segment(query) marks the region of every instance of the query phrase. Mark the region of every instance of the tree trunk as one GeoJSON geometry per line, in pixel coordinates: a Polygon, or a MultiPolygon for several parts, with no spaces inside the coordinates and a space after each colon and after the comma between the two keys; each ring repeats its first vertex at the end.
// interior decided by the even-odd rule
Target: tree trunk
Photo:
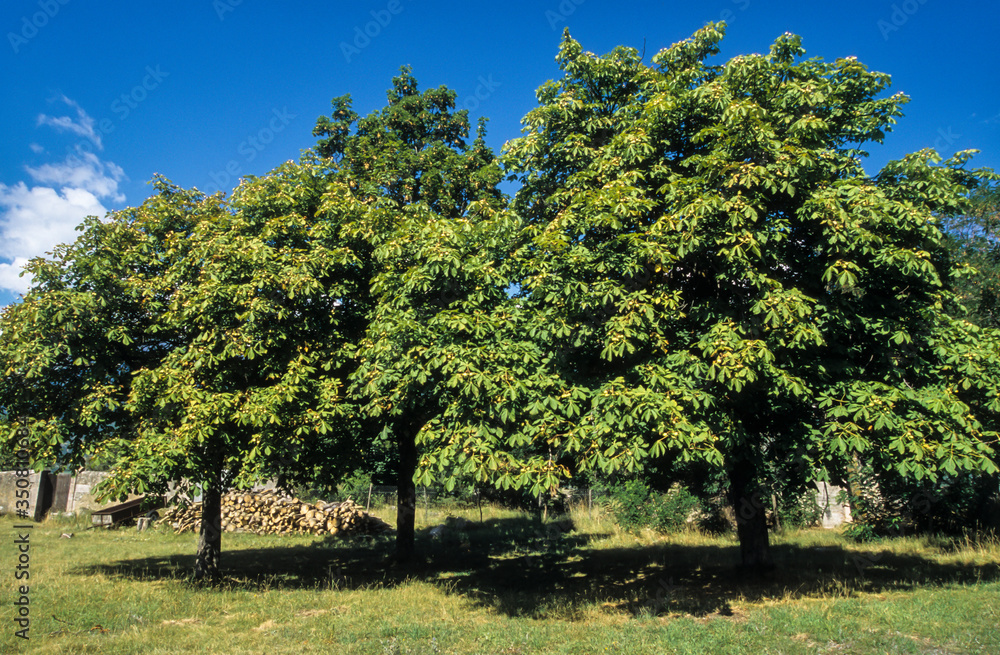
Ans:
{"type": "Polygon", "coordinates": [[[197,550],[195,570],[195,578],[200,580],[205,579],[211,580],[219,576],[219,568],[221,549],[221,491],[216,484],[207,484],[203,487],[202,510],[202,517],[197,550]]]}
{"type": "Polygon", "coordinates": [[[735,512],[742,565],[745,569],[759,571],[769,570],[775,568],[770,553],[765,498],[756,479],[754,468],[751,463],[743,461],[736,464],[730,471],[730,501],[735,512]]]}
{"type": "Polygon", "coordinates": [[[396,426],[396,434],[400,457],[398,473],[397,490],[396,561],[400,564],[412,563],[415,553],[415,530],[416,486],[414,480],[418,458],[416,443],[416,431],[420,429],[401,420],[396,426]]]}

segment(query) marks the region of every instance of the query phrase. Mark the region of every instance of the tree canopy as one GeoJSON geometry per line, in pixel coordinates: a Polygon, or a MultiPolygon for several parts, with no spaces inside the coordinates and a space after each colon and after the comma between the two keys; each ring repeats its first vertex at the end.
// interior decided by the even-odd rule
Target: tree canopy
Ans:
{"type": "Polygon", "coordinates": [[[551,354],[563,385],[562,395],[538,410],[543,419],[533,427],[572,469],[633,469],[658,456],[700,461],[727,472],[746,565],[768,565],[766,525],[760,496],[764,465],[799,458],[809,463],[796,471],[802,481],[822,470],[837,475],[857,457],[915,478],[995,471],[996,416],[1000,406],[998,336],[948,312],[955,300],[955,277],[941,231],[941,216],[966,208],[966,194],[990,173],[966,170],[968,151],[943,162],[934,152],[921,150],[868,176],[862,166],[864,143],[880,143],[900,114],[905,95],[882,96],[890,80],[850,57],[830,62],[806,58],[798,36],[781,35],[766,55],[738,56],[723,65],[709,65],[725,29],[718,23],[655,55],[647,66],[634,49],[617,48],[602,58],[586,52],[566,33],[557,59],[564,76],[539,88],[539,106],[525,117],[525,136],[509,145],[505,158],[522,183],[513,207],[525,224],[520,250],[520,302],[531,314],[527,332],[551,354]]]}
{"type": "Polygon", "coordinates": [[[35,285],[24,301],[5,312],[0,355],[5,365],[4,405],[11,416],[31,416],[36,461],[74,468],[89,454],[112,464],[112,475],[100,488],[106,498],[121,498],[130,493],[164,493],[171,482],[185,481],[201,488],[205,508],[197,569],[199,575],[217,575],[221,530],[218,500],[227,488],[245,488],[278,474],[291,482],[310,479],[318,466],[331,476],[357,465],[364,433],[343,395],[363,321],[367,273],[349,248],[340,243],[337,224],[317,219],[328,167],[307,159],[283,165],[264,178],[244,180],[230,201],[180,189],[161,178],[154,181],[157,193],[138,208],[111,213],[107,221],[89,220],[77,242],[59,251],[59,260],[34,260],[35,285]]]}
{"type": "Polygon", "coordinates": [[[157,177],[154,195],[138,207],[87,220],[76,242],[28,265],[35,278],[27,297],[0,315],[0,403],[6,443],[14,439],[14,417],[30,416],[37,461],[73,467],[94,453],[114,463],[107,494],[163,490],[179,478],[201,485],[205,499],[197,571],[210,576],[218,573],[221,493],[275,476],[291,481],[341,474],[362,463],[376,438],[391,440],[398,454],[398,558],[412,559],[416,480],[552,489],[585,472],[635,471],[656,462],[694,463],[727,478],[745,565],[770,565],[763,495],[776,468],[793,487],[822,476],[840,478],[861,461],[886,474],[926,480],[995,472],[1000,404],[1000,339],[986,292],[973,298],[954,236],[975,234],[976,253],[995,251],[995,236],[944,229],[948,217],[996,215],[988,192],[970,204],[970,194],[997,175],[967,168],[972,151],[945,159],[926,149],[867,174],[865,144],[882,143],[909,99],[886,94],[891,80],[854,59],[805,59],[800,37],[782,34],[766,53],[713,64],[725,24],[711,24],[645,62],[636,50],[622,47],[596,57],[565,33],[557,59],[563,76],[542,86],[522,132],[498,159],[486,145],[483,122],[471,142],[467,111],[455,111],[455,93],[443,87],[421,91],[408,67],[393,79],[386,107],[360,118],[345,95],[315,125],[316,148],[264,176],[245,178],[229,199],[185,190],[157,177]],[[521,184],[511,204],[497,187],[504,173],[521,184]]]}
{"type": "Polygon", "coordinates": [[[947,216],[944,228],[956,263],[969,267],[969,274],[961,278],[957,286],[958,298],[970,312],[970,319],[984,327],[1000,328],[1000,186],[994,185],[977,188],[970,196],[970,206],[965,212],[947,216]]]}
{"type": "Polygon", "coordinates": [[[357,346],[358,367],[351,378],[351,392],[364,414],[395,442],[399,459],[397,518],[397,558],[406,562],[413,557],[416,470],[418,463],[418,435],[448,408],[465,407],[458,399],[470,397],[471,370],[478,367],[488,333],[472,315],[505,299],[503,278],[494,268],[497,254],[504,244],[498,233],[505,201],[497,187],[502,173],[493,153],[485,144],[485,127],[482,122],[472,143],[466,110],[455,112],[455,92],[443,87],[421,92],[409,68],[404,67],[388,93],[388,106],[361,119],[352,111],[349,97],[334,98],[332,116],[319,118],[313,134],[322,137],[316,151],[336,164],[325,211],[349,215],[344,228],[345,238],[364,244],[360,255],[370,269],[371,310],[365,315],[366,329],[357,346]],[[467,349],[480,359],[469,361],[467,349]]]}

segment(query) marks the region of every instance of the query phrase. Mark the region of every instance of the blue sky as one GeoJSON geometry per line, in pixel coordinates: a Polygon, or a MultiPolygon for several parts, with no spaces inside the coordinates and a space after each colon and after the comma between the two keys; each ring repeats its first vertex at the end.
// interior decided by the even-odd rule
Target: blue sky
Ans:
{"type": "Polygon", "coordinates": [[[567,25],[586,50],[602,54],[619,44],[646,49],[647,56],[686,37],[709,21],[727,20],[728,27],[719,62],[739,54],[766,52],[773,39],[787,31],[801,35],[809,57],[855,56],[870,68],[893,75],[893,88],[912,97],[901,123],[865,164],[870,173],[908,152],[932,146],[945,155],[973,147],[982,151],[972,163],[1000,169],[1000,38],[1000,3],[923,0],[817,3],[753,0],[711,0],[707,2],[564,0],[475,4],[421,0],[376,0],[369,2],[266,2],[262,0],[181,0],[172,3],[88,2],[81,0],[5,0],[0,7],[0,87],[5,92],[0,114],[7,135],[0,143],[0,306],[16,301],[28,282],[16,276],[22,263],[76,237],[73,228],[86,216],[141,203],[150,194],[149,179],[158,172],[180,185],[210,192],[233,189],[240,175],[264,173],[313,145],[312,127],[334,97],[350,92],[360,115],[385,105],[385,91],[401,65],[410,64],[422,88],[446,84],[458,93],[458,106],[490,119],[488,141],[496,149],[520,134],[520,118],[536,105],[535,88],[559,74],[554,59],[562,30],[567,25]]]}

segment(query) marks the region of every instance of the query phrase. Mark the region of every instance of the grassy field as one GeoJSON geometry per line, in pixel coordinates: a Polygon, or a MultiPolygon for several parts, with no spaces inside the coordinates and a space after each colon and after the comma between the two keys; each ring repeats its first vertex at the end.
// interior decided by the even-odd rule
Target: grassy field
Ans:
{"type": "MultiPolygon", "coordinates": [[[[190,581],[196,537],[159,528],[148,532],[87,530],[87,519],[52,519],[32,529],[30,556],[30,642],[14,637],[12,594],[4,594],[1,652],[62,653],[451,653],[533,654],[538,653],[1000,653],[1000,541],[902,538],[865,546],[852,545],[831,530],[788,531],[772,538],[778,569],[767,577],[741,576],[735,567],[739,555],[733,538],[687,533],[665,537],[622,533],[605,517],[574,511],[575,530],[569,533],[521,514],[489,508],[480,524],[478,510],[418,509],[420,564],[405,574],[389,566],[393,542],[385,537],[352,540],[225,534],[223,542],[226,581],[208,588],[190,581]],[[448,514],[470,518],[474,526],[435,538],[428,531],[448,514]]],[[[0,518],[6,592],[15,591],[15,521],[0,518]]],[[[392,523],[392,510],[375,512],[392,523]]]]}

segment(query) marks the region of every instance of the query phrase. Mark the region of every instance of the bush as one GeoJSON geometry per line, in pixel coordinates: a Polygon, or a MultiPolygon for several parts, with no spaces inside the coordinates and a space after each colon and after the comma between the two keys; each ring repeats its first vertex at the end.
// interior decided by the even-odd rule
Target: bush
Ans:
{"type": "Polygon", "coordinates": [[[657,531],[663,533],[675,532],[685,527],[692,512],[700,508],[700,500],[680,485],[673,485],[666,494],[658,494],[653,503],[654,521],[651,527],[657,531]]]}
{"type": "Polygon", "coordinates": [[[607,498],[604,503],[605,509],[622,529],[632,532],[637,532],[645,527],[661,533],[675,532],[684,527],[691,513],[700,507],[700,501],[684,487],[675,484],[667,493],[653,492],[643,480],[633,479],[609,488],[607,498]]]}
{"type": "Polygon", "coordinates": [[[617,525],[623,529],[632,532],[637,532],[652,522],[649,499],[650,491],[644,482],[636,479],[612,487],[608,490],[609,494],[605,501],[605,508],[611,515],[617,525]]]}
{"type": "Polygon", "coordinates": [[[853,522],[845,525],[843,529],[843,533],[845,537],[857,543],[867,543],[879,540],[879,536],[871,525],[861,522],[853,522]]]}
{"type": "Polygon", "coordinates": [[[733,530],[733,523],[731,519],[732,511],[724,495],[718,495],[701,500],[695,519],[698,529],[705,533],[717,536],[729,533],[733,530]]]}
{"type": "Polygon", "coordinates": [[[989,529],[982,520],[988,512],[991,497],[997,490],[997,477],[968,474],[956,476],[943,476],[934,482],[913,480],[886,473],[879,475],[867,464],[855,467],[849,479],[851,492],[847,499],[851,502],[854,525],[845,533],[857,540],[883,536],[897,536],[907,534],[961,534],[966,531],[989,529]]]}
{"type": "Polygon", "coordinates": [[[337,487],[337,500],[344,501],[351,497],[355,502],[363,505],[366,501],[369,490],[372,484],[372,479],[369,474],[360,470],[356,470],[344,479],[337,487]]]}
{"type": "Polygon", "coordinates": [[[788,493],[782,495],[778,503],[778,513],[779,523],[782,528],[799,528],[814,527],[820,524],[823,516],[823,508],[818,504],[816,490],[812,488],[798,494],[788,493]]]}

